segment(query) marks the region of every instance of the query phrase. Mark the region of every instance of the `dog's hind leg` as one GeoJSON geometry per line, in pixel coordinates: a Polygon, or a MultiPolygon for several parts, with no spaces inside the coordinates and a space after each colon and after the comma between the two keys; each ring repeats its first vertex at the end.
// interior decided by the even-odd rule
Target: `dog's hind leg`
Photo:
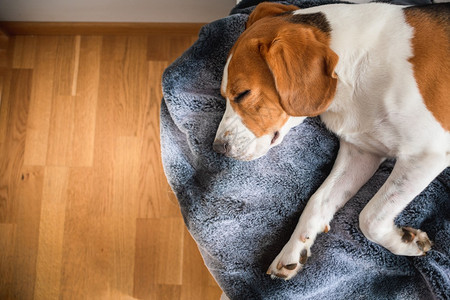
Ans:
{"type": "Polygon", "coordinates": [[[289,279],[295,276],[310,255],[310,249],[318,233],[330,231],[330,222],[337,210],[343,206],[361,187],[372,176],[379,166],[382,161],[381,157],[361,150],[353,145],[341,140],[340,147],[336,161],[330,174],[320,187],[309,200],[290,239],[268,269],[267,273],[274,277],[289,279]]]}
{"type": "Polygon", "coordinates": [[[438,175],[447,167],[447,159],[445,154],[433,153],[425,153],[419,156],[398,159],[391,174],[382,187],[370,201],[363,210],[360,215],[360,227],[365,236],[370,240],[383,246],[395,254],[409,256],[418,256],[423,255],[430,249],[432,244],[426,233],[414,228],[408,227],[399,228],[394,223],[395,217],[438,175]]]}

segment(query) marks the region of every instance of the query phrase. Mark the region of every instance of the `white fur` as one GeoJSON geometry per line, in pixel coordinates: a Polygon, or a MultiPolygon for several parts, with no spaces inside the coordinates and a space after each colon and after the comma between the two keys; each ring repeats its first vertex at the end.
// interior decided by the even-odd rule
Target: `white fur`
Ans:
{"type": "Polygon", "coordinates": [[[418,238],[423,243],[427,238],[425,233],[418,234],[414,241],[409,243],[402,241],[403,231],[394,224],[395,217],[438,175],[450,164],[450,133],[444,130],[425,105],[414,76],[412,65],[408,60],[413,54],[411,44],[414,29],[406,22],[401,6],[376,3],[355,5],[335,4],[297,10],[298,15],[323,11],[332,29],[330,47],[340,58],[335,70],[338,76],[336,95],[327,111],[321,114],[321,118],[328,128],[340,137],[341,145],[335,164],[329,176],[309,201],[291,238],[269,268],[270,275],[290,279],[303,267],[299,262],[301,252],[306,250],[308,254],[317,234],[327,230],[335,212],[349,200],[373,174],[384,159],[388,157],[396,158],[397,162],[389,178],[360,214],[360,228],[367,238],[385,247],[396,254],[412,256],[423,255],[424,251],[416,242],[418,238]],[[293,264],[299,264],[291,270],[293,264]]]}
{"type": "MultiPolygon", "coordinates": [[[[284,125],[279,131],[279,136],[275,143],[271,143],[273,135],[264,135],[260,137],[256,137],[244,124],[241,118],[233,109],[228,98],[226,100],[226,109],[216,134],[215,140],[228,143],[230,149],[227,156],[242,160],[253,160],[261,157],[264,155],[273,147],[280,144],[284,137],[289,131],[292,128],[300,124],[305,118],[303,117],[290,117],[284,125]]],[[[228,66],[232,58],[232,55],[230,55],[225,66],[223,74],[223,78],[221,86],[221,90],[225,95],[228,79],[228,66]]]]}
{"type": "Polygon", "coordinates": [[[407,60],[413,55],[410,42],[414,30],[406,23],[401,7],[381,4],[351,5],[330,5],[297,11],[303,13],[324,12],[332,28],[330,48],[339,55],[339,62],[335,70],[339,78],[336,96],[328,110],[320,116],[325,124],[340,137],[341,145],[333,170],[327,179],[309,201],[289,242],[268,269],[271,274],[291,278],[301,267],[300,263],[295,270],[277,269],[278,264],[288,265],[299,261],[301,251],[311,246],[317,234],[324,231],[324,227],[330,222],[335,212],[350,199],[373,174],[385,157],[396,157],[397,162],[392,173],[384,185],[360,214],[360,227],[367,238],[387,248],[395,254],[413,256],[425,254],[415,242],[407,243],[402,241],[403,231],[395,225],[393,220],[450,162],[450,133],[444,130],[425,105],[414,77],[412,66],[407,60]],[[304,237],[310,237],[303,244],[304,237]]]}
{"type": "Polygon", "coordinates": [[[264,155],[269,148],[272,137],[268,135],[263,136],[258,138],[244,125],[240,116],[234,112],[229,99],[226,99],[226,109],[224,115],[217,131],[216,140],[220,140],[228,143],[230,148],[231,148],[227,154],[229,157],[238,158],[241,160],[251,160],[256,159],[264,155]]]}
{"type": "Polygon", "coordinates": [[[273,135],[264,135],[260,137],[256,137],[244,124],[240,116],[235,112],[230,104],[230,100],[226,98],[226,109],[223,117],[216,134],[215,141],[219,140],[228,143],[230,148],[231,148],[227,154],[227,156],[239,159],[240,160],[253,160],[259,158],[264,155],[273,147],[281,143],[282,140],[289,130],[302,122],[306,118],[296,117],[290,117],[283,127],[279,131],[279,137],[276,142],[272,144],[273,135]]]}
{"type": "Polygon", "coordinates": [[[221,86],[221,90],[224,95],[226,93],[226,89],[228,82],[228,67],[230,62],[232,58],[232,53],[228,58],[225,66],[224,69],[221,86]]]}

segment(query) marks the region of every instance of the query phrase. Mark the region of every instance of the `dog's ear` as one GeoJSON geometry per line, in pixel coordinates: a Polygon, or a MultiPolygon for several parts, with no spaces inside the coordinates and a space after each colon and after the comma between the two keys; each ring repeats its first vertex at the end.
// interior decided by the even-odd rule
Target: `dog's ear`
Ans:
{"type": "Polygon", "coordinates": [[[258,4],[251,14],[250,15],[246,24],[246,28],[248,28],[254,23],[260,19],[265,18],[263,17],[275,16],[281,14],[285,12],[298,10],[299,8],[297,6],[291,5],[284,5],[279,3],[263,2],[259,4],[258,4]]]}
{"type": "Polygon", "coordinates": [[[338,56],[325,44],[319,41],[311,29],[304,29],[293,27],[287,27],[280,30],[276,38],[269,44],[261,44],[259,47],[261,54],[265,59],[274,77],[276,88],[280,97],[280,104],[287,114],[291,116],[317,116],[326,110],[331,103],[336,90],[337,80],[337,76],[334,70],[338,61],[338,56]]]}

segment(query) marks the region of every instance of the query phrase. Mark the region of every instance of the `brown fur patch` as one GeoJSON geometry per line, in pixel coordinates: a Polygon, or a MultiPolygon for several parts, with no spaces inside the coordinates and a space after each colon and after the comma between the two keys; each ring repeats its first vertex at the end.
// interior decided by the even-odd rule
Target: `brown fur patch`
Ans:
{"type": "MultiPolygon", "coordinates": [[[[331,102],[336,88],[336,79],[333,71],[338,59],[336,54],[329,49],[329,35],[318,28],[308,24],[296,24],[289,21],[290,15],[272,16],[271,9],[266,3],[261,9],[255,8],[256,17],[251,15],[250,19],[259,20],[241,35],[231,50],[232,58],[228,66],[228,80],[226,90],[223,96],[230,99],[230,103],[234,110],[241,118],[246,127],[258,137],[278,131],[286,122],[290,116],[316,116],[325,110],[331,102]]],[[[293,8],[288,6],[284,8],[276,4],[275,11],[287,11],[293,8]]]]}
{"type": "Polygon", "coordinates": [[[334,69],[338,61],[338,57],[328,46],[328,38],[326,34],[314,27],[305,25],[291,24],[285,24],[279,31],[277,36],[272,42],[270,46],[261,51],[266,60],[276,81],[276,86],[280,99],[281,107],[291,116],[317,116],[326,110],[331,103],[336,90],[337,81],[334,69]]]}
{"type": "Polygon", "coordinates": [[[414,31],[412,42],[414,56],[409,60],[413,65],[414,73],[421,94],[427,107],[445,130],[450,132],[450,61],[449,57],[450,51],[450,34],[449,15],[450,9],[448,4],[441,5],[437,4],[421,7],[413,7],[405,9],[405,14],[407,22],[413,27],[414,31]]]}
{"type": "Polygon", "coordinates": [[[240,116],[245,126],[250,130],[258,137],[268,134],[272,134],[283,126],[288,119],[288,115],[284,111],[279,103],[279,97],[276,91],[275,84],[269,68],[262,58],[258,53],[258,45],[252,45],[250,41],[249,45],[241,45],[243,49],[237,49],[234,53],[228,68],[228,85],[225,97],[229,99],[234,111],[240,116]],[[240,94],[247,90],[251,91],[238,101],[235,100],[240,94]],[[242,50],[246,54],[241,54],[242,50]]]}
{"type": "Polygon", "coordinates": [[[276,16],[287,12],[294,11],[300,9],[296,6],[292,5],[286,5],[277,3],[263,2],[258,5],[257,6],[250,15],[246,24],[246,28],[248,28],[252,25],[257,21],[263,18],[272,16],[276,16]]]}

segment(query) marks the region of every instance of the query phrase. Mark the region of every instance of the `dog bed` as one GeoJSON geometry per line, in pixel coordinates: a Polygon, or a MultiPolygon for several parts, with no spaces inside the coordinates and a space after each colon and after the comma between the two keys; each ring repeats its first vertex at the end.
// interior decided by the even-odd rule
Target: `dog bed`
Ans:
{"type": "MultiPolygon", "coordinates": [[[[391,160],[384,162],[376,173],[350,201],[334,216],[329,233],[319,235],[311,250],[312,254],[304,268],[298,275],[289,281],[271,279],[266,273],[267,268],[288,240],[307,201],[330,172],[339,147],[337,138],[324,127],[319,118],[309,118],[302,124],[292,129],[280,145],[271,149],[267,155],[255,161],[245,162],[230,159],[213,152],[212,145],[216,131],[225,109],[225,101],[220,94],[220,83],[228,52],[245,27],[247,16],[259,1],[244,0],[232,10],[231,15],[203,27],[195,44],[167,68],[163,76],[163,99],[161,107],[161,141],[163,165],[168,180],[177,197],[186,226],[197,243],[206,265],[226,295],[232,299],[450,299],[450,167],[442,173],[395,219],[398,225],[419,228],[427,232],[435,246],[423,257],[404,257],[394,255],[384,248],[367,240],[360,231],[358,223],[359,213],[387,178],[395,162],[391,160]]],[[[285,1],[281,3],[297,5],[302,8],[331,2],[320,1],[285,1]]],[[[396,4],[426,3],[426,1],[403,1],[396,4]]]]}

